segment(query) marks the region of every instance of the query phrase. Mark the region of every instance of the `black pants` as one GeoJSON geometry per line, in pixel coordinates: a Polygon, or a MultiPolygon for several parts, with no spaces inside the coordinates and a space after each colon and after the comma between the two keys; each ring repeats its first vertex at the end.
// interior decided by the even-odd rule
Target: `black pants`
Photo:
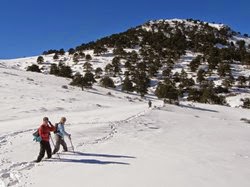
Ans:
{"type": "Polygon", "coordinates": [[[37,159],[37,162],[40,162],[45,155],[45,151],[46,151],[48,159],[49,158],[51,158],[52,154],[50,143],[46,141],[41,141],[40,144],[40,151],[39,155],[37,159]]]}
{"type": "Polygon", "coordinates": [[[56,143],[55,144],[55,149],[53,150],[53,154],[57,153],[59,151],[60,147],[60,145],[62,145],[64,150],[65,151],[69,150],[67,149],[67,145],[63,138],[59,135],[57,134],[55,134],[56,143]]]}

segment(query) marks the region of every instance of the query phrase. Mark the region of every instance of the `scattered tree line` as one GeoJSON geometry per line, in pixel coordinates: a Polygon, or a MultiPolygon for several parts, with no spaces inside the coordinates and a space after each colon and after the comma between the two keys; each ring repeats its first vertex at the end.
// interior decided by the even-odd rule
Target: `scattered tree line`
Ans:
{"type": "MultiPolygon", "coordinates": [[[[232,42],[228,39],[238,33],[226,26],[219,29],[199,20],[187,19],[186,22],[191,22],[195,24],[187,24],[184,22],[174,21],[174,25],[163,20],[161,21],[149,22],[141,26],[127,30],[126,32],[116,34],[94,41],[71,48],[67,51],[77,65],[80,61],[85,61],[83,68],[83,72],[77,73],[73,73],[70,67],[66,66],[61,63],[51,65],[50,74],[72,78],[71,85],[78,86],[82,88],[90,88],[97,80],[104,87],[114,88],[115,84],[112,78],[119,77],[124,77],[122,81],[121,89],[126,92],[136,92],[142,96],[148,93],[148,88],[157,80],[155,95],[163,99],[168,102],[173,103],[180,98],[186,98],[187,100],[205,103],[219,104],[226,105],[225,95],[230,93],[233,87],[245,88],[243,87],[249,87],[250,82],[249,77],[239,76],[237,77],[233,75],[232,66],[236,63],[250,67],[250,46],[247,46],[244,40],[232,42]],[[89,54],[85,54],[85,50],[93,50],[95,56],[99,56],[109,52],[113,53],[114,57],[112,61],[103,68],[99,68],[93,69],[91,61],[93,57],[89,54]],[[190,62],[186,71],[183,69],[180,73],[174,70],[177,63],[181,56],[185,55],[186,51],[191,51],[200,54],[190,62]],[[222,85],[215,85],[213,80],[211,80],[211,75],[217,74],[222,81],[222,85]],[[132,49],[137,49],[128,52],[127,48],[132,49]],[[149,27],[150,31],[144,28],[149,27]],[[192,73],[192,77],[188,76],[192,73]]],[[[49,50],[44,52],[43,55],[54,54],[53,59],[58,61],[65,53],[64,49],[58,50],[49,50]]],[[[39,56],[37,60],[38,65],[44,63],[44,56],[39,56]]],[[[33,71],[38,69],[32,66],[33,71]]]]}

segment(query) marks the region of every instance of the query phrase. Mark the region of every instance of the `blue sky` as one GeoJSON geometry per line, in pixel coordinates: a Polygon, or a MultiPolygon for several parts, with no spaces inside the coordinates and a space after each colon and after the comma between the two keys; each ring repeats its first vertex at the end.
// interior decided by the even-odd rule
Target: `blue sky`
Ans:
{"type": "Polygon", "coordinates": [[[246,0],[231,1],[225,0],[131,0],[122,1],[116,0],[55,0],[0,0],[0,59],[21,57],[41,54],[44,50],[53,49],[68,48],[115,33],[124,31],[131,27],[133,27],[152,19],[183,18],[193,18],[208,21],[229,24],[234,30],[250,34],[250,1],[246,0]]]}

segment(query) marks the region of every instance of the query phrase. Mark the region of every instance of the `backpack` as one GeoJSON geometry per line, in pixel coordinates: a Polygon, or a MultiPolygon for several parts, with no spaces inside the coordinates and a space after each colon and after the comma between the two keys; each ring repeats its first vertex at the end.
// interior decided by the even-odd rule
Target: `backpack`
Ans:
{"type": "Polygon", "coordinates": [[[54,133],[57,134],[55,133],[59,133],[58,128],[59,123],[56,123],[55,125],[55,129],[54,133]]]}
{"type": "Polygon", "coordinates": [[[38,129],[32,134],[34,138],[33,137],[33,141],[40,142],[41,142],[42,139],[39,134],[39,129],[38,129]]]}

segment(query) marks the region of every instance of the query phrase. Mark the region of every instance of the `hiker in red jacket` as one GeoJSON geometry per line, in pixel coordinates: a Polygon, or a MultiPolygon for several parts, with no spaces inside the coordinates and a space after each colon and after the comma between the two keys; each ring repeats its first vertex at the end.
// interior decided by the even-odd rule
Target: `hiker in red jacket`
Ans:
{"type": "Polygon", "coordinates": [[[38,130],[40,138],[41,136],[40,148],[40,152],[38,157],[36,161],[36,162],[40,162],[44,156],[45,154],[45,150],[47,153],[47,158],[51,158],[52,154],[51,147],[49,142],[50,138],[50,133],[51,131],[55,131],[55,127],[52,125],[48,118],[49,117],[44,117],[43,120],[43,122],[39,129],[38,130]]]}

